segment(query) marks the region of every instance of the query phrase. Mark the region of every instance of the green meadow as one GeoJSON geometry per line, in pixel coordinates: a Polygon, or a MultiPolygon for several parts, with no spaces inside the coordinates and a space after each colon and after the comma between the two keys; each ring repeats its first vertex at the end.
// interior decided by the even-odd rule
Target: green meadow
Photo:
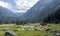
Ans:
{"type": "MultiPolygon", "coordinates": [[[[48,26],[48,28],[50,28],[50,30],[48,32],[47,31],[45,31],[46,29],[45,30],[40,30],[39,32],[38,30],[31,30],[29,31],[29,30],[20,30],[20,31],[17,31],[17,29],[19,29],[21,25],[15,25],[15,24],[3,24],[3,25],[0,25],[0,28],[8,28],[10,31],[13,31],[16,34],[16,36],[44,36],[45,34],[49,34],[50,36],[53,36],[53,32],[51,31],[58,30],[59,31],[60,30],[60,24],[48,24],[47,26],[48,26]],[[51,27],[51,28],[50,27],[51,27]]],[[[4,35],[6,31],[5,30],[0,30],[0,36],[4,36],[4,35]]],[[[28,24],[26,24],[28,27],[29,25],[39,25],[39,23],[33,23],[33,24],[29,24],[29,25],[28,24]]],[[[25,25],[24,25],[25,26],[25,25]]]]}

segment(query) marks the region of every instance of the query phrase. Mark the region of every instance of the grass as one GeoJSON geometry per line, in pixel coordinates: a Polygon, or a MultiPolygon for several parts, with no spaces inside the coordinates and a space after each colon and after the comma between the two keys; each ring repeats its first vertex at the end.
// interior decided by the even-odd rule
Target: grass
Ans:
{"type": "Polygon", "coordinates": [[[0,31],[0,36],[4,36],[5,31],[4,33],[4,31],[0,31]]]}
{"type": "MultiPolygon", "coordinates": [[[[26,30],[22,31],[23,30],[15,32],[17,36],[43,36],[47,33],[46,32],[45,30],[39,31],[28,31],[26,30]]],[[[54,24],[56,25],[52,24],[48,26],[50,27],[54,27],[49,31],[48,30],[48,34],[50,34],[50,36],[52,36],[53,32],[50,32],[52,29],[52,31],[55,30],[59,30],[60,32],[60,24],[56,24],[58,25],[54,24]]],[[[16,30],[19,29],[15,27],[20,27],[22,25],[12,25],[14,24],[9,25],[5,24],[6,25],[0,25],[0,29],[2,27],[6,27],[10,28],[10,29],[12,32],[15,28],[16,30]]],[[[6,31],[0,31],[0,36],[4,36],[5,32],[6,31]]],[[[34,25],[39,24],[37,23],[31,24],[29,25],[33,25],[36,24],[34,25]]]]}
{"type": "MultiPolygon", "coordinates": [[[[44,36],[44,32],[42,31],[18,31],[20,32],[15,32],[17,36],[44,36]]],[[[4,36],[5,31],[0,31],[0,36],[4,36]]]]}
{"type": "Polygon", "coordinates": [[[42,31],[19,31],[21,32],[17,32],[17,36],[43,36],[44,34],[44,32],[42,31]]]}

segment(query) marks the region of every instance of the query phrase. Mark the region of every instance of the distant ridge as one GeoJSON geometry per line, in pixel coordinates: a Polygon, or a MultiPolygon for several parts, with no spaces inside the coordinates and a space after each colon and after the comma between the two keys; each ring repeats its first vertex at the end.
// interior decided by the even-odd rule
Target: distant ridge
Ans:
{"type": "Polygon", "coordinates": [[[6,8],[0,6],[0,21],[2,21],[2,23],[12,23],[14,21],[15,23],[19,16],[20,18],[21,14],[22,16],[23,14],[18,13],[20,14],[12,13],[12,11],[10,11],[6,8]]]}

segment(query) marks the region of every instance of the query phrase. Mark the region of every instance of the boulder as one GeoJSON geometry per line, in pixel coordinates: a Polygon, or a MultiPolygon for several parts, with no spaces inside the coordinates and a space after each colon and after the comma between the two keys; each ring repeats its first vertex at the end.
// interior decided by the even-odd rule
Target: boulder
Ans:
{"type": "Polygon", "coordinates": [[[4,36],[16,36],[16,34],[14,32],[10,31],[6,31],[4,36]]]}

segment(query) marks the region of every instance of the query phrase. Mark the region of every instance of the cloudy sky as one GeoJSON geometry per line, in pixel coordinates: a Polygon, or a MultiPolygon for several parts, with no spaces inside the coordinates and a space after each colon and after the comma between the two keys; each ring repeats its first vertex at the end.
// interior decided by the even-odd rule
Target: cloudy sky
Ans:
{"type": "Polygon", "coordinates": [[[33,7],[33,5],[37,3],[39,0],[0,0],[0,6],[4,7],[14,12],[15,13],[24,13],[25,12],[32,7],[33,7]]]}

